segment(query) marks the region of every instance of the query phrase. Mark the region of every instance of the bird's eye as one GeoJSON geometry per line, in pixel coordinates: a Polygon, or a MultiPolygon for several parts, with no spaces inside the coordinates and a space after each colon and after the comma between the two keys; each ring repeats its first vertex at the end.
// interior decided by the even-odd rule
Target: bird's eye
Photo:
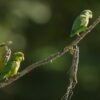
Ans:
{"type": "Polygon", "coordinates": [[[92,14],[92,12],[89,12],[89,14],[92,14]]]}

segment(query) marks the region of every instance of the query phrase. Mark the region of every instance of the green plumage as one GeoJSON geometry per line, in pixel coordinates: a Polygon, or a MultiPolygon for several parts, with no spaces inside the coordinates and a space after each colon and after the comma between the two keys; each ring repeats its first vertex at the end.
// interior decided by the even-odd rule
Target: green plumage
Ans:
{"type": "Polygon", "coordinates": [[[80,15],[76,18],[73,24],[71,32],[70,37],[72,37],[76,35],[79,35],[79,33],[86,31],[89,21],[90,18],[92,18],[92,11],[90,10],[85,10],[83,11],[82,11],[80,15]]]}
{"type": "Polygon", "coordinates": [[[14,54],[10,60],[8,62],[4,68],[4,70],[3,68],[0,72],[0,80],[7,79],[10,77],[15,76],[18,72],[20,65],[20,64],[24,59],[24,54],[21,52],[18,52],[14,53],[14,54]]]}

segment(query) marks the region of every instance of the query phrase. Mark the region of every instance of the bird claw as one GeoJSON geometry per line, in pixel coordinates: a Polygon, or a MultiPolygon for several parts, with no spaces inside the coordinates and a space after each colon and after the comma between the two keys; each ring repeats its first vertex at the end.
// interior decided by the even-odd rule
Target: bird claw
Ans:
{"type": "Polygon", "coordinates": [[[73,56],[74,51],[75,51],[74,47],[69,47],[69,51],[73,56]]]}
{"type": "Polygon", "coordinates": [[[77,33],[77,36],[80,37],[80,35],[81,34],[77,33]]]}
{"type": "Polygon", "coordinates": [[[9,80],[6,76],[4,80],[7,81],[9,80]]]}

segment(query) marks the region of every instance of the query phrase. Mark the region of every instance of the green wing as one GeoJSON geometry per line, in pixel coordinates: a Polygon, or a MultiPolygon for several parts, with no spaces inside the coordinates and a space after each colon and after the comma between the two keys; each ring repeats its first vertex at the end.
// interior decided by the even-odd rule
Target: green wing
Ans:
{"type": "Polygon", "coordinates": [[[17,65],[16,61],[9,61],[0,74],[0,80],[9,78],[10,77],[14,75],[15,73],[14,74],[15,69],[17,66],[17,65]]]}
{"type": "Polygon", "coordinates": [[[74,35],[78,34],[83,31],[85,31],[86,28],[88,24],[88,20],[85,19],[87,18],[80,16],[78,16],[74,22],[72,28],[71,35],[69,36],[73,37],[74,35]]]}

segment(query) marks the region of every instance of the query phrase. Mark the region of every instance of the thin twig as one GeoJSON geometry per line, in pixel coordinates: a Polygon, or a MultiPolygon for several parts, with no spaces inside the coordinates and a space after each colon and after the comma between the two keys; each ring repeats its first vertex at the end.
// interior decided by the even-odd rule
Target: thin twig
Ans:
{"type": "Polygon", "coordinates": [[[73,54],[72,66],[71,67],[69,81],[69,85],[65,94],[61,99],[62,100],[71,100],[71,98],[73,94],[73,90],[75,87],[78,81],[77,80],[77,73],[78,69],[79,57],[79,49],[76,45],[75,50],[73,54]]]}
{"type": "Polygon", "coordinates": [[[50,62],[51,61],[55,60],[60,57],[62,56],[67,52],[68,52],[70,47],[74,47],[73,46],[78,44],[87,34],[91,32],[91,30],[95,28],[96,25],[100,23],[100,17],[99,17],[95,20],[97,21],[93,21],[95,22],[87,29],[89,30],[87,30],[80,35],[80,37],[76,37],[75,40],[74,40],[67,46],[62,50],[50,56],[49,57],[42,60],[38,61],[35,63],[27,67],[22,71],[15,77],[13,77],[6,81],[1,81],[0,84],[0,88],[4,87],[12,83],[16,80],[17,80],[21,77],[25,75],[36,68],[42,65],[44,65],[50,62]]]}

